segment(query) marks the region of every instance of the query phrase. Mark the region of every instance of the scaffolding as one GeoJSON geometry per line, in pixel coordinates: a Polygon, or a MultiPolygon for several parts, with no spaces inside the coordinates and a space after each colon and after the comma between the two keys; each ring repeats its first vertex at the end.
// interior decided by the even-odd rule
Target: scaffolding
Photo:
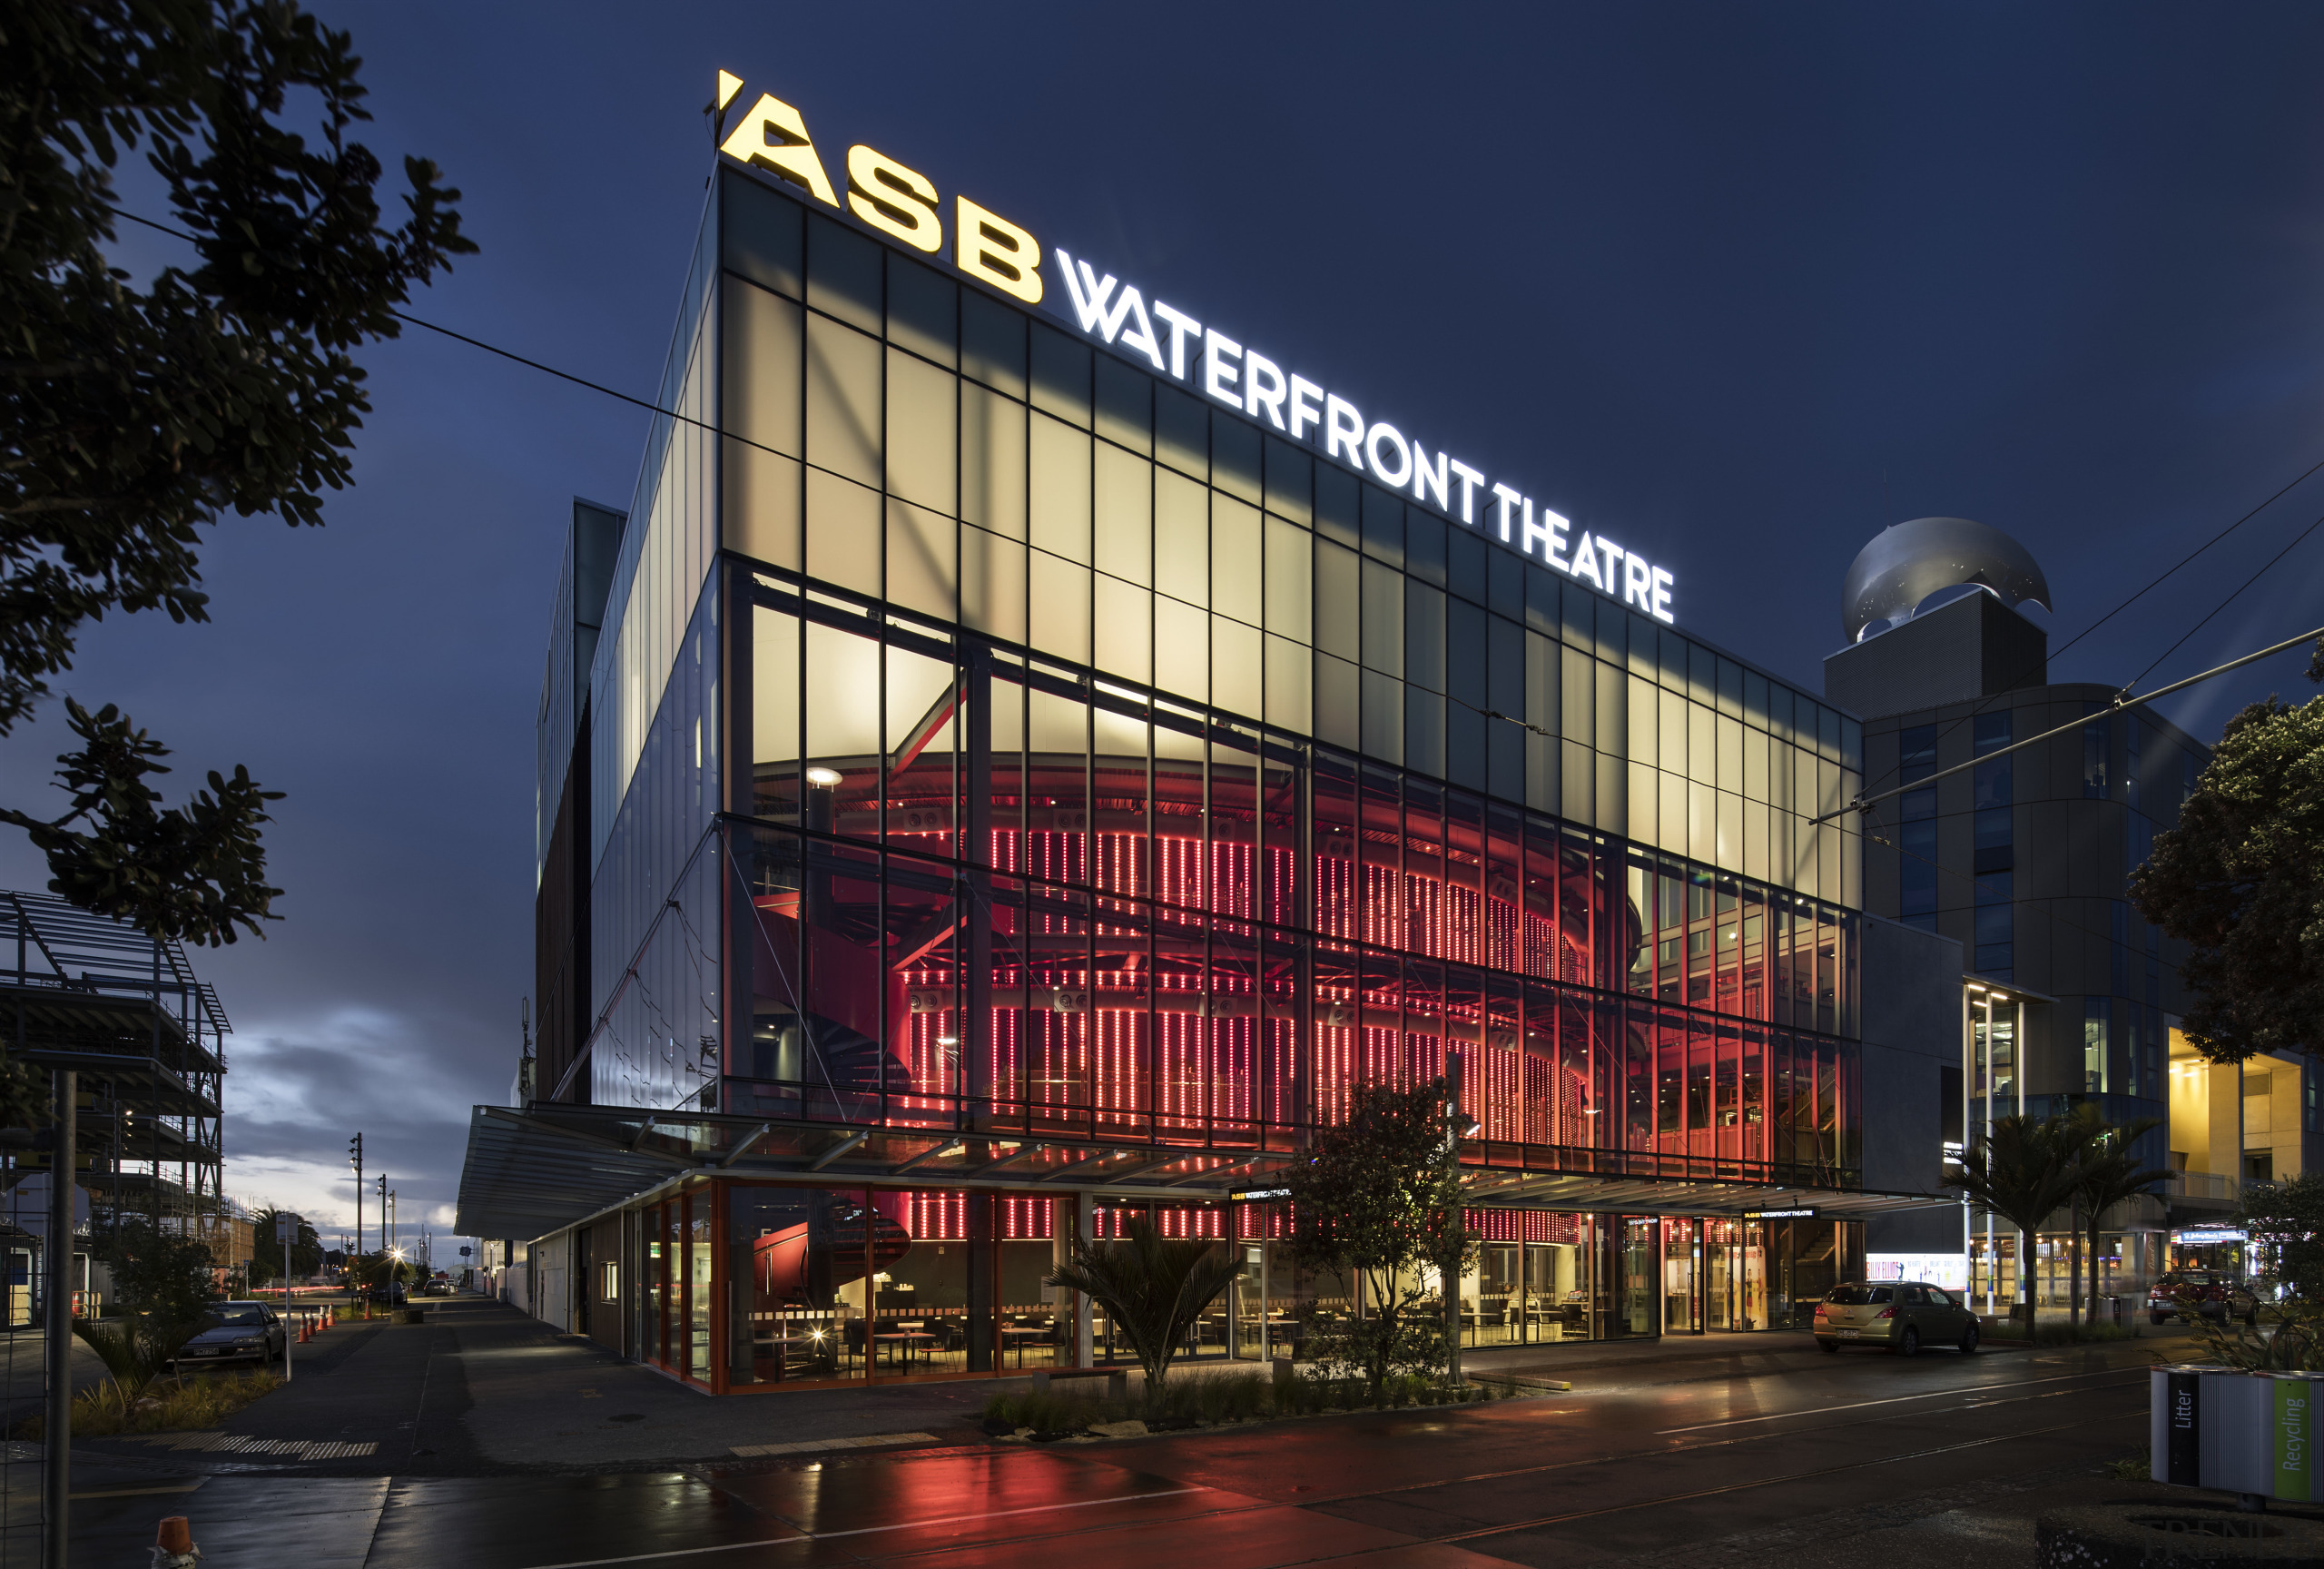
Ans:
{"type": "MultiPolygon", "coordinates": [[[[223,1037],[231,1029],[212,988],[196,976],[180,942],[155,941],[125,923],[85,913],[49,894],[0,891],[0,1006],[7,1051],[20,1061],[78,1072],[78,1130],[72,1162],[75,1181],[90,1192],[93,1227],[101,1229],[136,1220],[202,1240],[222,1264],[228,1250],[227,1209],[222,1193],[222,1078],[226,1069],[223,1037]]],[[[27,1171],[53,1169],[54,1151],[35,1147],[7,1150],[10,1186],[27,1171]]]]}

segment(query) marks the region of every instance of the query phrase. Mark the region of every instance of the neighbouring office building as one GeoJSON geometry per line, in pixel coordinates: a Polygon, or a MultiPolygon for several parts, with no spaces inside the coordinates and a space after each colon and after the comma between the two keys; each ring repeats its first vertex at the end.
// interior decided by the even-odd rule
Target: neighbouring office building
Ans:
{"type": "Polygon", "coordinates": [[[1866,913],[1854,824],[1812,822],[1860,787],[1863,736],[1843,711],[1678,629],[1672,577],[1170,310],[1040,247],[1005,221],[859,147],[842,202],[793,113],[764,98],[712,186],[637,490],[626,509],[576,504],[553,620],[539,728],[538,1037],[516,1106],[475,1110],[458,1225],[495,1242],[507,1291],[538,1315],[718,1393],[839,1379],[978,1375],[1109,1355],[1104,1315],[1041,1282],[1073,1238],[1113,1236],[1132,1216],[1246,1249],[1247,1274],[1200,1332],[1200,1351],[1256,1357],[1297,1349],[1297,1310],[1356,1311],[1343,1285],[1290,1266],[1281,1176],[1364,1081],[1458,1083],[1482,1265],[1462,1288],[1470,1344],[1707,1332],[1785,1324],[1864,1262],[1866,1217],[1929,1204],[1963,1019],[1958,942],[1866,913]]]}
{"type": "MultiPolygon", "coordinates": [[[[2116,1124],[2151,1117],[2163,1122],[2141,1143],[2149,1163],[2172,1173],[2164,1190],[2109,1215],[2100,1254],[2102,1293],[2138,1294],[2171,1263],[2235,1264],[2237,1235],[2225,1223],[2244,1181],[2307,1170],[2316,1122],[2316,1071],[2300,1061],[2260,1058],[2239,1070],[2208,1066],[2177,1030],[2188,1000],[2178,972],[2181,946],[2142,921],[2126,898],[2127,879],[2176,816],[2211,756],[2207,748],[2148,709],[2114,710],[2115,688],[2047,681],[2049,586],[2033,556],[2007,534],[1964,518],[1926,518],[1891,527],[1864,548],[1843,588],[1846,646],[1826,660],[1825,696],[1863,717],[1867,787],[1893,793],[1865,823],[1865,909],[1958,942],[1968,962],[1969,1040],[1948,1095],[1948,1140],[2011,1111],[2044,1115],[2090,1104],[2116,1124]],[[2053,730],[2039,745],[2004,750],[2053,730]]],[[[1968,1269],[1977,1299],[2014,1292],[2015,1238],[1979,1220],[1968,1235],[1968,1269]]],[[[2069,1219],[2038,1238],[2037,1297],[2063,1303],[2071,1280],[2069,1219]]],[[[1922,1214],[1883,1223],[1901,1240],[1944,1228],[1940,1217],[1922,1214]]]]}

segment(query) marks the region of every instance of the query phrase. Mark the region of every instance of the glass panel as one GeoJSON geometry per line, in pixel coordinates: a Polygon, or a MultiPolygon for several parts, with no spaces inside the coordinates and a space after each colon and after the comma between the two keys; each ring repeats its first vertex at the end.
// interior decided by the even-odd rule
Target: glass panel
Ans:
{"type": "Polygon", "coordinates": [[[708,1383],[712,1376],[712,1330],[714,1262],[711,1190],[702,1188],[685,1195],[685,1328],[687,1349],[684,1371],[689,1379],[708,1383]]]}
{"type": "Polygon", "coordinates": [[[1701,1243],[1697,1221],[1681,1218],[1668,1218],[1661,1222],[1663,1250],[1663,1307],[1662,1329],[1665,1334],[1694,1333],[1702,1327],[1699,1288],[1701,1260],[1701,1243]]]}
{"type": "Polygon", "coordinates": [[[636,1348],[640,1358],[662,1364],[667,1360],[663,1347],[664,1294],[665,1281],[666,1247],[662,1209],[658,1206],[645,1209],[638,1218],[644,1240],[644,1256],[638,1274],[639,1336],[636,1348]]]}

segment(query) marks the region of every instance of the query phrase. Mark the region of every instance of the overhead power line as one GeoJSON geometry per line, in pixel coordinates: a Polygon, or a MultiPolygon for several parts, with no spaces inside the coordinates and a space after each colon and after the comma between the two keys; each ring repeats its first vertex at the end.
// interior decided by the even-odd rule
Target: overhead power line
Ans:
{"type": "MultiPolygon", "coordinates": [[[[2305,470],[2172,564],[2054,649],[2045,648],[2039,664],[2044,665],[2081,642],[2219,544],[2299,485],[2324,469],[2324,459],[2319,459],[2305,470]]],[[[2006,697],[2014,690],[2023,688],[2025,678],[2037,674],[2037,665],[2030,663],[2019,668],[2002,692],[1984,696],[1967,713],[1948,723],[1941,735],[1940,740],[1986,710],[1996,700],[2006,697]]],[[[2134,686],[2162,661],[2158,659],[2129,685],[2134,686]]],[[[2183,638],[2165,652],[2164,659],[2187,639],[2183,638]]],[[[2317,525],[2311,524],[2309,532],[2312,532],[2317,525]]],[[[2199,622],[2196,630],[2203,624],[2199,622]]]]}
{"type": "Polygon", "coordinates": [[[2105,709],[1988,752],[1974,759],[1945,768],[1905,784],[1875,794],[1860,794],[1848,804],[1809,820],[1817,825],[1853,812],[1865,813],[1878,802],[1915,790],[1926,788],[1937,780],[1963,773],[1998,757],[2089,725],[2093,719],[2149,705],[2161,698],[2218,676],[2307,643],[2324,640],[2324,626],[2134,698],[2125,687],[2105,709]]]}

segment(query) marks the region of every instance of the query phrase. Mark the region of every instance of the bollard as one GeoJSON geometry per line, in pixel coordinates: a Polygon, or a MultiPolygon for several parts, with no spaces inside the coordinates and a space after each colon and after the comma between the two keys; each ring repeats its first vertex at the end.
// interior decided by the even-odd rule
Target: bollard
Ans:
{"type": "Polygon", "coordinates": [[[169,1516],[161,1520],[152,1557],[152,1569],[192,1569],[202,1555],[192,1541],[189,1518],[185,1516],[169,1516]]]}

